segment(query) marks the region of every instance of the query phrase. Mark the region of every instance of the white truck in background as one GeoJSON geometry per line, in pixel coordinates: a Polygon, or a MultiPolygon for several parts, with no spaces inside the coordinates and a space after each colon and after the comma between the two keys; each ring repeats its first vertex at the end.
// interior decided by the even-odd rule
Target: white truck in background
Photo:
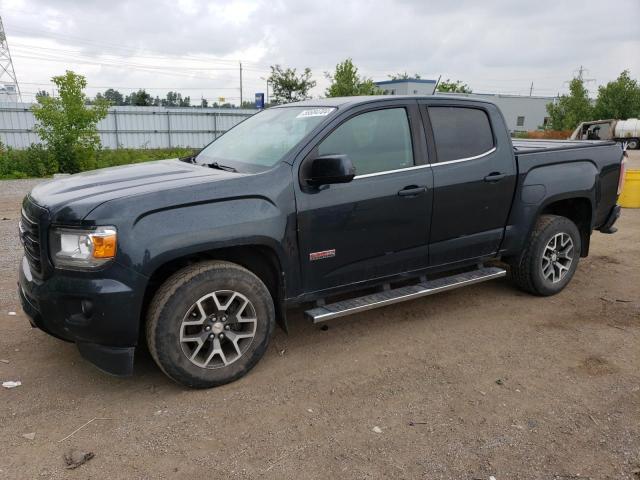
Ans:
{"type": "Polygon", "coordinates": [[[577,127],[569,138],[571,140],[614,140],[620,142],[626,143],[628,149],[640,149],[640,119],[633,118],[626,120],[620,120],[612,119],[583,122],[577,127]]]}

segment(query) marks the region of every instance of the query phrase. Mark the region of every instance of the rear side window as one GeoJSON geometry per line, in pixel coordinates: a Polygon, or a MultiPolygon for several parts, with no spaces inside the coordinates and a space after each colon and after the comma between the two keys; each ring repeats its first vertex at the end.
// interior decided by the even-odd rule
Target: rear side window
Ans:
{"type": "Polygon", "coordinates": [[[494,147],[494,141],[489,119],[485,111],[481,109],[464,107],[429,107],[428,111],[434,134],[437,153],[439,162],[463,159],[484,154],[494,147]]]}
{"type": "Polygon", "coordinates": [[[318,145],[318,155],[344,154],[348,155],[354,165],[357,176],[361,175],[405,168],[413,166],[413,154],[410,128],[406,110],[402,108],[393,108],[362,113],[352,118],[341,125],[318,145]]]}

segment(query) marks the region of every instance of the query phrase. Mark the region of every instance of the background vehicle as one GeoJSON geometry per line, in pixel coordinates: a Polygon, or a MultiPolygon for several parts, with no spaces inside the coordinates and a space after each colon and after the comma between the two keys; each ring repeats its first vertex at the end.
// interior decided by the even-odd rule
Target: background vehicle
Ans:
{"type": "Polygon", "coordinates": [[[193,387],[210,387],[232,381],[245,374],[263,356],[276,321],[286,330],[286,308],[314,301],[305,313],[314,323],[503,276],[506,268],[486,264],[499,258],[510,265],[513,279],[521,289],[540,296],[559,293],[572,278],[580,258],[587,255],[593,229],[610,234],[621,209],[615,205],[622,179],[622,148],[614,142],[511,141],[502,116],[494,104],[465,98],[407,97],[355,97],[308,101],[269,109],[246,120],[209,145],[194,158],[132,165],[77,175],[39,185],[24,200],[20,234],[25,250],[19,278],[21,301],[33,324],[52,334],[77,343],[82,355],[100,368],[114,374],[132,374],[134,351],[142,331],[157,363],[170,378],[193,387]],[[350,299],[331,302],[332,297],[348,295],[350,299]]]}
{"type": "Polygon", "coordinates": [[[633,119],[619,120],[612,119],[583,122],[575,129],[570,138],[573,140],[613,140],[626,143],[629,149],[640,149],[640,119],[633,119]]]}

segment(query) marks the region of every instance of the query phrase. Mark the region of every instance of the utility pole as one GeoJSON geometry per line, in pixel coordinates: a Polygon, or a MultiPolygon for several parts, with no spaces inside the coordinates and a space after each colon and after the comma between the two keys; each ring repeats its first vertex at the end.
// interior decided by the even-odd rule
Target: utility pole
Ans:
{"type": "Polygon", "coordinates": [[[0,83],[13,84],[17,92],[17,96],[20,101],[22,101],[21,94],[16,74],[14,68],[1,17],[0,18],[0,83]]]}
{"type": "Polygon", "coordinates": [[[530,88],[530,91],[529,96],[532,96],[533,89],[533,85],[534,85],[532,81],[530,88]]]}
{"type": "Polygon", "coordinates": [[[243,63],[239,62],[240,88],[240,108],[242,108],[243,100],[243,87],[242,68],[242,64],[243,63]]]}
{"type": "Polygon", "coordinates": [[[269,82],[269,77],[260,77],[260,79],[265,81],[266,82],[265,101],[265,105],[269,103],[269,86],[270,80],[269,82]]]}

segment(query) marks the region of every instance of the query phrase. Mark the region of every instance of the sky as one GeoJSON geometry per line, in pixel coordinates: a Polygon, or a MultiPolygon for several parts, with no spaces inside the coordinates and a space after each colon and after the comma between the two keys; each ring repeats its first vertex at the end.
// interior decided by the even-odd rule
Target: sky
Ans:
{"type": "Polygon", "coordinates": [[[567,91],[567,83],[582,65],[589,90],[595,96],[598,86],[615,79],[623,69],[629,69],[633,77],[640,79],[640,0],[534,0],[459,0],[455,1],[409,0],[367,1],[331,0],[171,0],[0,0],[0,11],[24,101],[31,101],[38,90],[52,91],[51,77],[70,69],[87,77],[89,97],[112,87],[126,94],[141,88],[163,98],[170,89],[191,97],[193,105],[201,98],[239,103],[239,61],[243,66],[243,98],[252,100],[256,92],[264,92],[270,65],[278,64],[300,70],[310,67],[318,84],[312,96],[322,97],[329,82],[324,73],[333,71],[337,63],[351,57],[361,74],[378,82],[397,72],[418,73],[424,78],[462,80],[476,92],[529,95],[533,83],[533,95],[553,96],[567,91]]]}

